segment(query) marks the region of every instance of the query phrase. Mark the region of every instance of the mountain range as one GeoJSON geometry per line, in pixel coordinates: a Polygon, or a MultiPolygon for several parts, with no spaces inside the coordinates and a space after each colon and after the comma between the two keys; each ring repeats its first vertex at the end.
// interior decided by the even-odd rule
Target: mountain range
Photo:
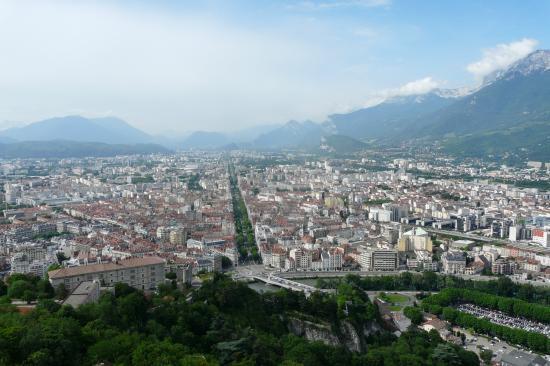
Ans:
{"type": "MultiPolygon", "coordinates": [[[[469,156],[479,156],[515,153],[525,158],[550,160],[550,50],[538,50],[516,62],[506,69],[490,74],[479,87],[469,90],[434,90],[426,94],[393,97],[375,106],[361,109],[349,113],[332,115],[324,122],[314,126],[309,122],[302,123],[290,122],[279,129],[263,135],[263,140],[270,141],[270,146],[285,146],[289,140],[283,138],[285,130],[291,129],[293,136],[311,136],[311,140],[319,141],[319,136],[339,135],[365,141],[376,141],[382,143],[393,143],[412,140],[429,141],[437,140],[442,142],[444,149],[454,153],[469,156]]],[[[301,143],[302,146],[312,145],[310,141],[301,143]]]]}
{"type": "Polygon", "coordinates": [[[153,138],[144,132],[132,126],[126,122],[116,117],[92,118],[88,118],[76,116],[58,117],[44,120],[21,127],[11,128],[0,132],[0,137],[6,138],[16,141],[39,141],[62,140],[108,143],[122,143],[126,144],[147,143],[153,142],[153,138]]]}
{"type": "Polygon", "coordinates": [[[346,150],[346,146],[352,146],[352,151],[364,147],[363,142],[391,144],[402,141],[440,141],[443,147],[450,152],[463,155],[504,154],[512,152],[531,158],[550,160],[550,50],[540,50],[532,53],[503,70],[497,71],[488,76],[479,87],[469,90],[447,90],[437,89],[421,95],[396,96],[374,106],[340,114],[331,115],[322,123],[291,121],[282,125],[263,125],[230,133],[197,131],[181,138],[153,137],[116,117],[92,118],[73,116],[54,118],[0,131],[0,145],[26,141],[49,141],[58,140],[130,145],[155,143],[177,149],[249,148],[254,149],[321,149],[327,151],[346,150]]]}

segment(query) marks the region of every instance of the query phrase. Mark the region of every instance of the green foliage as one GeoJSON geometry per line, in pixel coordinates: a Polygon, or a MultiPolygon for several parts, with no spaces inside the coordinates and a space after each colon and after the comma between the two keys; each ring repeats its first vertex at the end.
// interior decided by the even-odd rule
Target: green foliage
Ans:
{"type": "Polygon", "coordinates": [[[482,349],[479,354],[480,358],[484,363],[486,365],[490,365],[493,356],[493,352],[492,351],[487,349],[482,349]]]}
{"type": "Polygon", "coordinates": [[[12,274],[7,280],[7,294],[9,298],[18,299],[29,302],[36,300],[38,298],[52,298],[54,295],[54,290],[49,281],[45,279],[41,279],[35,275],[29,274],[12,274]]]}
{"type": "Polygon", "coordinates": [[[252,260],[257,262],[261,262],[261,257],[258,251],[255,240],[254,230],[248,216],[245,204],[240,192],[234,166],[230,164],[229,169],[232,200],[233,212],[236,234],[236,242],[240,257],[242,261],[252,260]]]}
{"type": "Polygon", "coordinates": [[[54,263],[49,266],[47,270],[48,272],[62,268],[60,264],[56,263],[54,263]]]}
{"type": "Polygon", "coordinates": [[[348,136],[342,135],[330,135],[324,137],[324,142],[322,143],[335,151],[339,153],[350,153],[360,151],[366,149],[368,145],[360,141],[348,136]]]}
{"type": "Polygon", "coordinates": [[[165,277],[168,279],[174,280],[177,279],[177,274],[174,272],[169,272],[165,274],[165,277]]]}
{"type": "Polygon", "coordinates": [[[0,297],[5,296],[7,294],[7,290],[8,290],[6,285],[3,280],[0,280],[0,297]]]}
{"type": "Polygon", "coordinates": [[[55,290],[55,296],[56,298],[61,300],[66,298],[69,294],[69,292],[65,285],[62,283],[60,284],[59,284],[55,290]]]}
{"type": "Polygon", "coordinates": [[[381,199],[365,200],[362,202],[366,205],[381,205],[385,203],[389,203],[393,201],[392,200],[387,198],[385,198],[381,199]]]}
{"type": "Polygon", "coordinates": [[[417,307],[405,307],[404,310],[404,315],[410,319],[412,323],[413,324],[418,325],[422,323],[423,319],[423,314],[421,309],[417,307]]]}
{"type": "Polygon", "coordinates": [[[0,364],[81,365],[111,364],[116,365],[180,365],[184,366],[233,365],[399,365],[431,365],[450,360],[457,365],[478,365],[477,356],[454,345],[448,345],[437,334],[416,330],[407,331],[398,339],[389,333],[381,333],[361,341],[369,343],[366,353],[352,353],[342,347],[329,346],[320,342],[311,342],[290,333],[287,326],[287,319],[301,314],[319,322],[330,322],[337,335],[340,321],[351,321],[357,329],[367,326],[376,316],[375,310],[362,291],[352,283],[345,283],[336,295],[316,293],[307,298],[303,294],[284,290],[262,294],[257,293],[242,283],[235,282],[220,274],[214,274],[212,280],[205,281],[202,287],[193,291],[190,297],[176,290],[147,298],[140,292],[123,285],[116,286],[116,294],[104,293],[96,304],[85,304],[76,309],[66,306],[62,307],[50,300],[41,300],[35,310],[26,315],[0,308],[0,364]],[[344,313],[346,303],[349,316],[344,313]]]}
{"type": "Polygon", "coordinates": [[[135,184],[150,183],[154,183],[154,177],[151,175],[146,175],[144,176],[133,176],[132,179],[132,183],[135,184]]]}
{"type": "Polygon", "coordinates": [[[202,186],[199,184],[200,180],[200,175],[198,174],[194,174],[190,176],[188,181],[187,184],[187,188],[192,191],[199,191],[203,190],[202,186]]]}
{"type": "Polygon", "coordinates": [[[222,262],[222,267],[224,270],[227,269],[231,268],[233,265],[233,264],[230,258],[226,256],[222,256],[221,260],[222,262]]]}
{"type": "Polygon", "coordinates": [[[68,233],[60,233],[55,231],[47,233],[36,235],[33,238],[33,240],[48,240],[55,237],[67,234],[68,233]]]}
{"type": "MultiPolygon", "coordinates": [[[[467,280],[457,277],[451,276],[437,275],[436,273],[427,271],[418,274],[407,272],[402,273],[399,275],[377,276],[360,277],[355,275],[348,275],[345,281],[350,281],[355,283],[364,290],[369,291],[440,291],[445,288],[450,287],[470,289],[499,296],[511,297],[531,303],[536,303],[547,306],[550,305],[550,288],[546,287],[537,287],[527,284],[519,284],[512,282],[508,277],[500,277],[494,280],[486,281],[479,281],[467,280]]],[[[337,279],[323,280],[325,279],[318,279],[318,288],[336,288],[341,281],[337,279]]]]}

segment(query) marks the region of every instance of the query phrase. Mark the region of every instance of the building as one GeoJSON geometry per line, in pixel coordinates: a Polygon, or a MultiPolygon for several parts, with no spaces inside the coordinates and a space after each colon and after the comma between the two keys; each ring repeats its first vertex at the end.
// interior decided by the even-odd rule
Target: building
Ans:
{"type": "Polygon", "coordinates": [[[187,232],[182,228],[178,228],[171,230],[169,236],[169,240],[172,245],[181,245],[185,244],[187,237],[187,232]]]}
{"type": "Polygon", "coordinates": [[[163,241],[165,241],[169,239],[170,233],[170,229],[166,227],[161,226],[157,228],[156,233],[157,238],[163,241]]]}
{"type": "Polygon", "coordinates": [[[398,255],[397,251],[388,249],[370,249],[360,254],[359,259],[359,263],[364,271],[393,271],[397,269],[398,265],[398,255]]]}
{"type": "Polygon", "coordinates": [[[99,300],[100,292],[100,284],[97,280],[95,281],[89,281],[81,282],[75,289],[67,298],[63,303],[63,305],[71,305],[74,309],[84,304],[97,302],[99,300]]]}
{"type": "Polygon", "coordinates": [[[49,278],[54,289],[63,284],[69,291],[73,291],[81,282],[96,280],[107,286],[112,286],[117,283],[125,283],[140,290],[149,291],[155,290],[158,286],[164,282],[164,259],[154,256],[147,256],[143,257],[133,257],[113,262],[88,265],[59,269],[48,272],[49,278]]]}
{"type": "Polygon", "coordinates": [[[458,251],[449,251],[444,253],[441,257],[442,267],[443,272],[449,274],[464,274],[466,266],[466,259],[462,252],[458,251]]]}
{"type": "Polygon", "coordinates": [[[279,269],[283,269],[285,266],[286,254],[286,250],[280,247],[275,247],[277,248],[273,248],[271,255],[271,261],[270,265],[275,268],[279,269]]]}
{"type": "Polygon", "coordinates": [[[398,241],[398,251],[401,252],[420,250],[432,252],[433,244],[428,232],[427,232],[421,228],[416,228],[416,227],[411,230],[406,232],[401,235],[398,241]]]}
{"type": "Polygon", "coordinates": [[[313,259],[313,255],[311,251],[300,248],[290,250],[290,258],[294,260],[295,269],[301,269],[306,270],[311,268],[312,263],[313,259]]]}
{"type": "Polygon", "coordinates": [[[11,258],[11,273],[33,274],[41,278],[44,278],[47,272],[48,267],[54,263],[53,260],[45,259],[32,259],[28,257],[26,253],[15,253],[11,258]]]}
{"type": "Polygon", "coordinates": [[[343,258],[342,254],[335,250],[325,251],[321,252],[321,270],[327,271],[340,270],[342,267],[343,258]]]}
{"type": "Polygon", "coordinates": [[[196,264],[194,268],[194,274],[201,272],[222,272],[222,256],[214,254],[212,255],[206,255],[196,259],[196,264]]]}
{"type": "Polygon", "coordinates": [[[544,247],[550,247],[550,234],[548,230],[546,230],[537,228],[532,230],[532,241],[543,246],[544,247]]]}
{"type": "Polygon", "coordinates": [[[502,258],[500,258],[493,262],[491,266],[492,273],[494,274],[509,275],[514,273],[515,267],[515,263],[502,258]]]}
{"type": "Polygon", "coordinates": [[[425,251],[419,250],[421,251],[415,251],[415,258],[407,258],[406,264],[408,268],[413,270],[432,271],[437,271],[437,262],[434,262],[432,256],[431,252],[425,251]]]}

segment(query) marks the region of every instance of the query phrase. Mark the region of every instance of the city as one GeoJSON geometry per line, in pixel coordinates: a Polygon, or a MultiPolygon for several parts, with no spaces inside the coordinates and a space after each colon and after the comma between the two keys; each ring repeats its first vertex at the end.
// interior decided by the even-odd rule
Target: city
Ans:
{"type": "MultiPolygon", "coordinates": [[[[528,180],[544,188],[550,183],[550,164],[531,162],[522,167],[506,167],[478,161],[457,161],[451,157],[430,158],[430,152],[406,159],[407,152],[367,152],[336,158],[297,152],[279,153],[197,151],[172,155],[129,156],[112,158],[7,160],[1,163],[4,211],[0,230],[0,262],[4,276],[19,274],[48,278],[57,298],[75,307],[99,301],[99,292],[121,282],[145,292],[155,292],[167,282],[182,288],[196,288],[208,273],[224,272],[263,293],[278,287],[305,293],[306,297],[318,292],[333,293],[334,283],[350,276],[402,276],[406,274],[438,273],[472,282],[506,277],[516,284],[546,288],[550,282],[550,191],[507,183],[528,180]],[[324,280],[329,282],[325,289],[316,287],[324,280]]],[[[411,325],[399,304],[387,306],[375,290],[368,294],[399,332],[411,325]]],[[[520,320],[497,311],[498,323],[548,335],[547,322],[512,325],[520,320]]],[[[18,307],[32,309],[43,294],[23,290],[18,307]]],[[[466,303],[456,309],[491,320],[490,309],[466,303]]],[[[510,345],[495,351],[496,360],[503,358],[505,349],[520,351],[510,345]]],[[[418,293],[406,287],[405,299],[415,299],[418,293]]],[[[17,299],[17,289],[8,288],[8,295],[17,299]]],[[[438,331],[449,339],[445,326],[438,331]]],[[[542,350],[524,345],[522,349],[542,350]]]]}
{"type": "Polygon", "coordinates": [[[143,1],[113,0],[0,0],[0,319],[0,366],[550,366],[550,26],[550,1],[326,0],[181,0],[143,1]]]}

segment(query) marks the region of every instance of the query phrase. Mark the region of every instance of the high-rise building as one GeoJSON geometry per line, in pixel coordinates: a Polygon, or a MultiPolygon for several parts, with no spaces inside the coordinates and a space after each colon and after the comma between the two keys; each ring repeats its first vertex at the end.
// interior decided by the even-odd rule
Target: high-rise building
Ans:
{"type": "Polygon", "coordinates": [[[398,265],[398,255],[397,251],[388,249],[369,249],[359,255],[359,262],[363,270],[370,271],[392,271],[397,269],[398,265]]]}

